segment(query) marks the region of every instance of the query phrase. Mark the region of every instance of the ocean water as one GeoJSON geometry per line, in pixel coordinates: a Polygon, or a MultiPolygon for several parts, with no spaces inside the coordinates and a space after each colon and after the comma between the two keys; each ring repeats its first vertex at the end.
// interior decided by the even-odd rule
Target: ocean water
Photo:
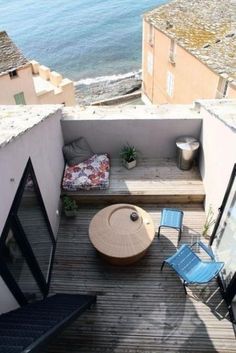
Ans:
{"type": "Polygon", "coordinates": [[[166,1],[162,0],[73,0],[67,1],[63,0],[0,0],[0,30],[6,30],[28,59],[35,59],[53,69],[74,80],[89,84],[95,80],[105,80],[108,75],[112,81],[123,75],[127,76],[131,72],[140,71],[141,61],[142,13],[166,1]]]}

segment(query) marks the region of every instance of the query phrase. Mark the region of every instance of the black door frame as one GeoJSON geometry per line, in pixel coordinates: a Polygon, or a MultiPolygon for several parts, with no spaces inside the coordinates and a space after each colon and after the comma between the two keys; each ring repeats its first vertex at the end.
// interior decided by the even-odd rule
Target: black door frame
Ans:
{"type": "MultiPolygon", "coordinates": [[[[236,163],[235,163],[232,171],[226,191],[224,196],[223,201],[219,209],[219,212],[216,221],[209,243],[210,247],[212,245],[216,236],[217,231],[227,202],[230,194],[233,183],[236,177],[236,163]]],[[[236,294],[236,272],[235,272],[227,288],[225,288],[225,286],[221,277],[220,275],[218,278],[220,286],[223,291],[223,294],[228,306],[231,307],[231,304],[232,300],[236,294]]],[[[232,317],[232,312],[231,315],[232,317]]]]}
{"type": "MultiPolygon", "coordinates": [[[[31,272],[41,291],[44,297],[46,297],[48,293],[50,285],[52,269],[55,254],[56,242],[50,223],[42,197],[38,184],[30,157],[27,163],[17,190],[9,213],[0,240],[0,249],[4,246],[6,238],[10,229],[12,229],[14,236],[31,272]],[[52,244],[52,253],[51,253],[49,266],[47,279],[45,279],[40,267],[18,217],[17,214],[28,177],[30,175],[33,181],[34,189],[43,214],[52,244]]],[[[28,301],[13,277],[4,261],[0,257],[0,274],[8,287],[20,305],[25,305],[28,301]]]]}

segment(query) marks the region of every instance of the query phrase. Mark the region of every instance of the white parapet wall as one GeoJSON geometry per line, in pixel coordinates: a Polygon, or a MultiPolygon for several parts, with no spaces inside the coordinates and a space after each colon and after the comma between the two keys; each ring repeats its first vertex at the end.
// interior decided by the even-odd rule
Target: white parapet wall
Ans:
{"type": "Polygon", "coordinates": [[[202,146],[202,151],[200,161],[200,170],[205,189],[206,195],[205,207],[206,211],[212,206],[216,218],[218,211],[218,209],[221,205],[230,177],[233,167],[236,162],[236,100],[204,100],[198,102],[196,105],[199,111],[199,115],[203,118],[203,122],[200,141],[202,146]]]}
{"type": "Polygon", "coordinates": [[[63,113],[62,128],[65,141],[67,143],[81,136],[86,138],[94,151],[99,153],[106,152],[110,154],[112,158],[119,158],[121,146],[128,143],[135,146],[140,153],[140,158],[174,158],[176,154],[176,147],[175,142],[178,137],[183,136],[192,136],[199,139],[201,130],[202,120],[198,113],[194,110],[192,106],[169,105],[157,107],[158,106],[134,106],[131,105],[122,107],[86,107],[64,108],[63,113]]]}
{"type": "Polygon", "coordinates": [[[199,161],[199,167],[203,182],[206,195],[205,206],[206,212],[212,206],[215,216],[222,202],[233,167],[236,162],[236,100],[204,100],[196,102],[194,106],[184,105],[140,106],[108,107],[88,107],[64,108],[63,113],[62,128],[65,141],[67,143],[81,136],[85,136],[95,153],[108,152],[112,158],[119,158],[119,153],[122,145],[128,143],[135,146],[140,152],[140,157],[153,158],[174,158],[176,154],[175,140],[181,136],[192,136],[200,140],[199,161]]]}
{"type": "Polygon", "coordinates": [[[76,104],[74,84],[73,81],[67,78],[63,78],[61,74],[51,70],[47,67],[41,64],[34,60],[31,60],[31,67],[37,102],[37,104],[62,104],[66,106],[73,106],[76,104]]]}
{"type": "Polygon", "coordinates": [[[39,68],[39,74],[41,77],[42,78],[45,80],[49,80],[50,78],[50,69],[47,67],[43,65],[40,65],[39,68]]]}

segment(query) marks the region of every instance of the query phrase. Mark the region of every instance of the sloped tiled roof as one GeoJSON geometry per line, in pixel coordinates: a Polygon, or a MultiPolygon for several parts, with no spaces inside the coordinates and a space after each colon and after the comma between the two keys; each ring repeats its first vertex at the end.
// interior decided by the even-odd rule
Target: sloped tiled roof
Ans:
{"type": "Polygon", "coordinates": [[[9,37],[5,31],[1,31],[3,32],[0,32],[0,75],[3,74],[20,67],[23,66],[28,63],[28,61],[20,51],[9,37]]]}
{"type": "Polygon", "coordinates": [[[144,18],[156,28],[160,30],[171,38],[175,39],[177,43],[187,50],[218,74],[223,74],[227,77],[236,82],[236,0],[174,0],[151,11],[145,13],[144,18]]]}

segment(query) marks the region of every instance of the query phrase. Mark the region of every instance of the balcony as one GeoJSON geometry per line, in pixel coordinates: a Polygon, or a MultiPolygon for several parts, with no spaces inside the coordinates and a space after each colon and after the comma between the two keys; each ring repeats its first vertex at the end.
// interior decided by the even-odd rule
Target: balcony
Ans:
{"type": "MultiPolygon", "coordinates": [[[[190,244],[200,239],[209,204],[216,213],[222,201],[235,157],[235,120],[234,115],[235,103],[231,101],[209,102],[199,102],[194,106],[133,107],[129,106],[112,108],[100,107],[62,108],[57,106],[37,107],[2,107],[1,127],[4,132],[0,141],[0,166],[4,171],[0,188],[5,202],[0,214],[3,227],[6,220],[27,160],[31,157],[32,163],[52,229],[57,236],[57,245],[51,281],[50,292],[93,294],[97,295],[97,305],[66,329],[55,342],[49,346],[47,352],[56,353],[76,352],[123,352],[139,353],[156,352],[212,352],[227,353],[236,351],[235,337],[227,306],[223,300],[217,283],[213,281],[207,287],[191,286],[186,297],[181,283],[173,271],[166,267],[160,272],[161,262],[177,249],[177,233],[173,230],[162,230],[160,240],[156,238],[143,258],[133,265],[122,267],[113,266],[101,259],[89,241],[88,234],[89,223],[94,215],[107,204],[123,202],[138,204],[151,215],[157,229],[160,222],[160,211],[165,205],[181,208],[184,212],[184,226],[181,242],[190,244]],[[69,220],[60,214],[61,179],[64,167],[62,145],[84,135],[96,153],[108,152],[111,157],[111,186],[107,191],[93,192],[77,192],[70,194],[79,201],[79,213],[77,217],[69,220]],[[177,168],[175,160],[176,138],[183,135],[196,137],[201,143],[199,160],[191,171],[182,171],[177,168]],[[139,164],[135,169],[128,171],[118,162],[120,147],[127,142],[135,145],[140,152],[139,164]],[[15,163],[6,163],[14,157],[15,163]]],[[[11,294],[9,290],[4,298],[5,303],[11,294]]]]}
{"type": "MultiPolygon", "coordinates": [[[[52,277],[51,292],[78,293],[98,294],[96,307],[74,323],[60,336],[55,344],[50,345],[48,352],[53,353],[66,353],[70,346],[70,352],[102,352],[182,352],[215,352],[224,353],[233,352],[236,348],[236,341],[226,306],[222,299],[217,283],[213,281],[208,287],[191,287],[186,297],[181,283],[173,271],[166,267],[161,273],[160,268],[163,260],[175,251],[177,244],[177,233],[173,230],[164,230],[159,239],[155,239],[144,258],[135,264],[127,267],[117,267],[110,265],[99,257],[90,243],[88,236],[88,228],[91,218],[104,206],[80,205],[79,216],[72,220],[62,217],[59,229],[55,262],[52,277]]],[[[180,205],[184,212],[184,226],[181,243],[191,243],[200,239],[202,229],[205,219],[205,215],[202,205],[180,205]]],[[[159,224],[161,205],[141,205],[151,215],[157,228],[159,224]]]]}
{"type": "Polygon", "coordinates": [[[98,199],[107,202],[173,203],[204,202],[205,192],[198,168],[185,172],[181,171],[177,168],[175,159],[176,149],[175,141],[180,136],[185,135],[200,138],[202,121],[197,111],[193,110],[191,106],[175,106],[173,109],[169,107],[126,106],[110,108],[106,107],[68,108],[64,109],[62,124],[62,129],[65,143],[69,143],[79,136],[84,136],[91,146],[94,152],[99,153],[108,152],[111,158],[110,188],[105,191],[96,191],[69,193],[80,202],[89,202],[94,203],[98,199]],[[138,151],[138,166],[132,170],[127,171],[122,165],[119,156],[121,147],[128,142],[136,147],[138,151]]]}
{"type": "MultiPolygon", "coordinates": [[[[61,335],[57,342],[49,347],[48,353],[65,352],[69,344],[71,352],[182,352],[233,352],[236,348],[235,337],[227,308],[223,300],[216,280],[206,287],[191,286],[186,298],[181,283],[173,271],[167,268],[160,272],[162,260],[174,253],[177,246],[177,233],[173,230],[164,230],[159,240],[155,239],[144,258],[135,264],[125,268],[110,265],[99,257],[89,241],[88,230],[92,217],[108,203],[125,202],[138,204],[150,214],[157,230],[160,220],[160,211],[163,206],[180,207],[184,212],[184,227],[181,242],[190,244],[200,239],[207,243],[201,236],[206,215],[204,209],[204,198],[209,203],[209,185],[203,182],[197,166],[190,171],[184,172],[178,169],[173,158],[176,137],[181,134],[190,134],[201,139],[206,132],[207,116],[203,125],[198,110],[193,111],[189,106],[185,111],[178,107],[174,115],[167,109],[159,108],[163,112],[155,122],[150,113],[146,107],[137,108],[129,107],[110,110],[105,108],[73,110],[64,110],[62,125],[65,142],[72,140],[79,132],[88,139],[93,146],[99,148],[99,152],[106,151],[106,144],[112,157],[111,184],[109,190],[105,191],[68,193],[80,202],[79,215],[72,221],[62,217],[58,234],[57,248],[51,288],[52,293],[62,292],[98,294],[97,307],[76,322],[61,335]],[[144,153],[137,167],[127,172],[117,159],[120,143],[131,140],[144,153]],[[154,160],[154,155],[160,158],[154,160]],[[162,134],[165,130],[164,140],[162,134]]],[[[201,164],[210,163],[206,144],[213,142],[208,134],[208,142],[202,140],[202,149],[206,147],[201,164]]],[[[206,179],[209,171],[205,170],[203,174],[206,179]]],[[[218,184],[215,177],[214,188],[218,184]]]]}

